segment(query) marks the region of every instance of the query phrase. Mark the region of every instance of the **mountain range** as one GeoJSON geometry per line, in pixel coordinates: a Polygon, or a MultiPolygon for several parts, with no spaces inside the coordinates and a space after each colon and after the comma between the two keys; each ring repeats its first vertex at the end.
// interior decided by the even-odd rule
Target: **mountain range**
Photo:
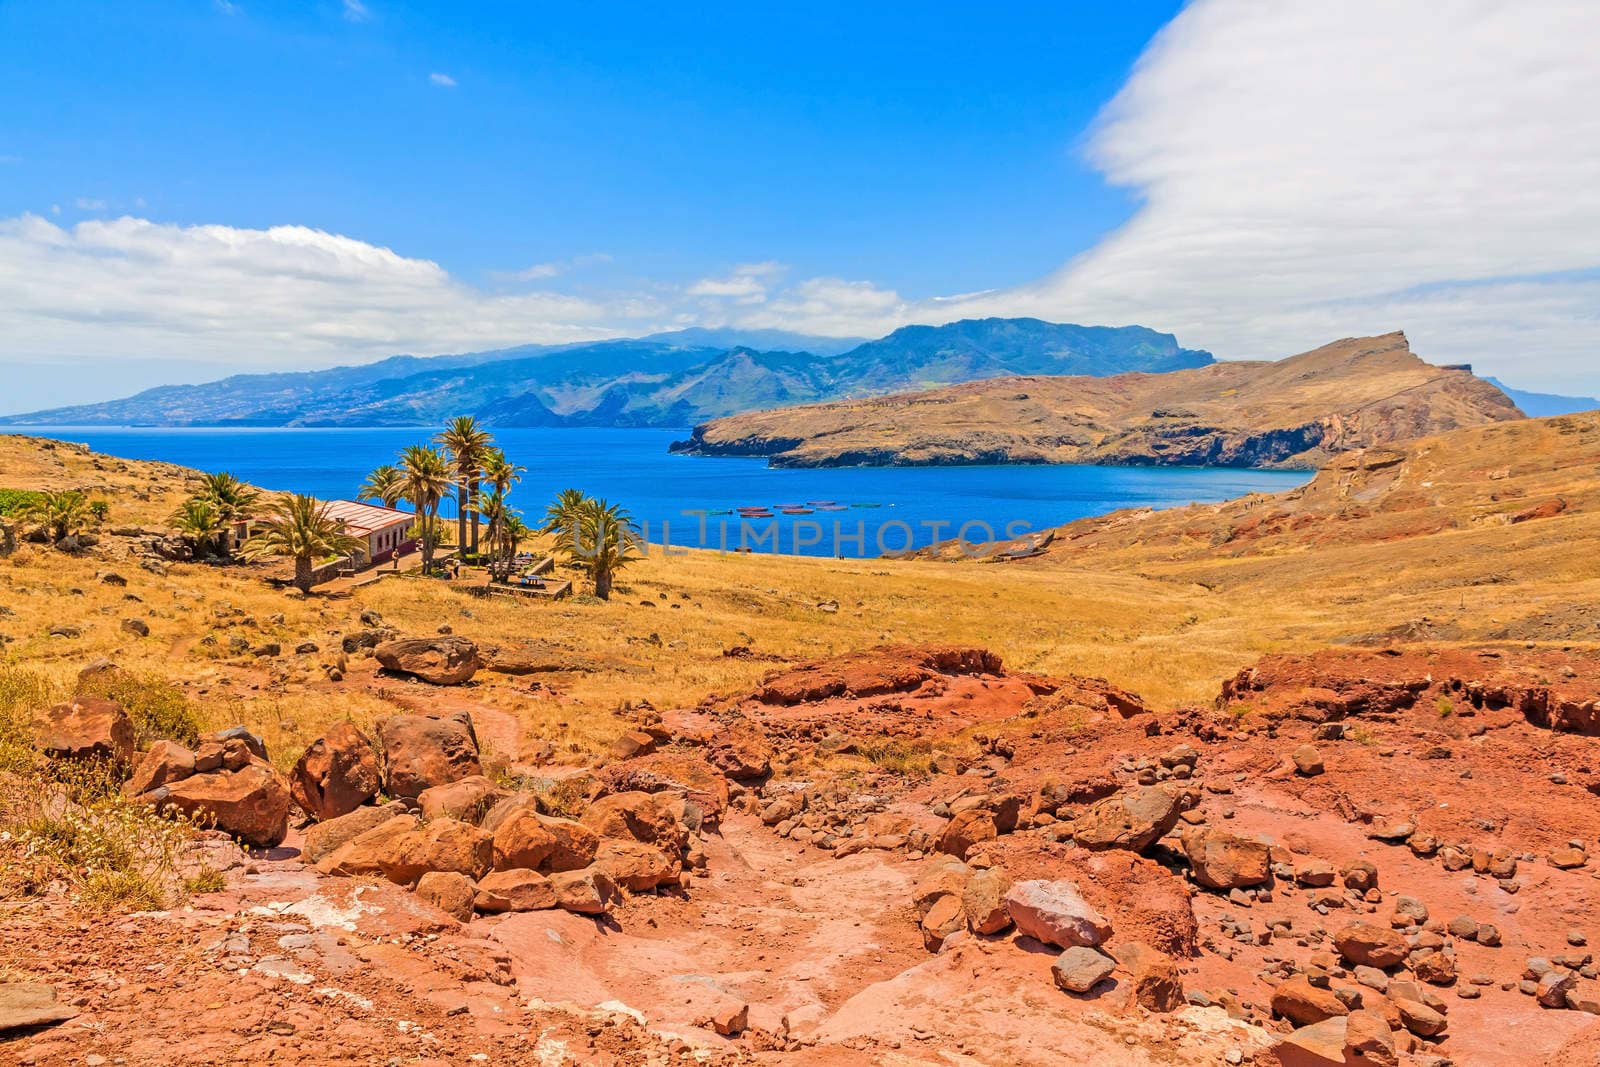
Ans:
{"type": "Polygon", "coordinates": [[[681,427],[743,411],[1018,374],[1099,376],[1135,371],[1159,372],[1214,364],[1211,353],[1180,347],[1173,336],[1140,326],[1090,327],[1031,320],[990,318],[936,326],[907,326],[876,340],[822,338],[783,332],[694,328],[644,337],[428,357],[396,356],[375,363],[306,372],[238,375],[207,384],[158,387],[115,401],[51,409],[0,418],[0,425],[261,426],[352,426],[433,425],[459,414],[473,414],[490,427],[629,426],[681,427]]]}
{"type": "Polygon", "coordinates": [[[1021,376],[985,379],[937,389],[744,413],[701,424],[672,450],[695,455],[766,456],[773,467],[916,466],[993,463],[1090,463],[1094,464],[1314,468],[1336,453],[1524,416],[1500,389],[1458,365],[1434,366],[1413,355],[1403,332],[1347,339],[1277,361],[1229,361],[1162,374],[1131,373],[1107,377],[1021,376]]]}

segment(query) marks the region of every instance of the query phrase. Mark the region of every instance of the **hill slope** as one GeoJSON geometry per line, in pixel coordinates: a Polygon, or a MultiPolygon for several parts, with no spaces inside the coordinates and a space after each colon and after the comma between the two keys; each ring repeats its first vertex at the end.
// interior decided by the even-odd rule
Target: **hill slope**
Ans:
{"type": "Polygon", "coordinates": [[[1113,328],[1050,324],[1034,319],[986,319],[932,327],[908,327],[842,352],[825,341],[826,353],[758,350],[743,341],[818,340],[772,331],[689,330],[642,339],[521,348],[433,358],[397,357],[370,365],[294,374],[243,375],[204,385],[159,387],[126,399],[0,418],[0,425],[150,425],[373,426],[433,423],[457,414],[473,414],[496,426],[585,425],[681,427],[732,413],[879,391],[1017,373],[1109,374],[1201,366],[1211,363],[1211,354],[1179,347],[1174,337],[1138,326],[1113,328]]]}
{"type": "Polygon", "coordinates": [[[923,465],[986,463],[1077,463],[1312,467],[1331,454],[1464,426],[1521,418],[1521,413],[1502,392],[1463,369],[1437,368],[1412,355],[1403,333],[1346,340],[1276,362],[1229,362],[1159,374],[1134,373],[1107,377],[1012,377],[973,382],[936,390],[751,413],[702,424],[674,450],[699,455],[769,456],[774,466],[923,465]]]}

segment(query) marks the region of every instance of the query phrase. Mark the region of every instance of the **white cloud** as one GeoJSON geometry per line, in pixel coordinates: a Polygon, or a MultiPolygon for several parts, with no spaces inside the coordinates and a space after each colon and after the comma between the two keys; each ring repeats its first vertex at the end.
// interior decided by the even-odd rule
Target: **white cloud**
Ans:
{"type": "Polygon", "coordinates": [[[219,12],[228,15],[236,15],[241,13],[242,9],[239,5],[228,0],[214,0],[214,5],[219,12]]]}
{"type": "Polygon", "coordinates": [[[342,16],[345,20],[358,23],[366,21],[371,17],[368,9],[361,0],[342,0],[342,16]]]}
{"type": "Polygon", "coordinates": [[[1600,384],[1600,276],[1566,275],[1600,266],[1600,62],[1600,6],[1587,1],[1439,0],[1428,5],[1356,0],[1339,4],[1201,0],[1184,10],[1150,45],[1128,82],[1101,115],[1089,153],[1112,181],[1138,190],[1145,203],[1124,227],[1041,283],[955,304],[956,313],[1023,313],[1080,321],[1149,323],[1228,357],[1274,356],[1310,347],[1335,337],[1404,327],[1419,353],[1439,361],[1468,360],[1519,383],[1552,388],[1600,384]]]}
{"type": "Polygon", "coordinates": [[[77,208],[84,211],[95,212],[104,211],[107,207],[106,201],[98,198],[79,197],[74,201],[77,208]]]}
{"type": "Polygon", "coordinates": [[[223,354],[250,366],[312,366],[401,352],[434,353],[533,342],[569,341],[615,335],[614,325],[651,313],[650,305],[622,300],[609,303],[549,292],[490,293],[461,284],[437,264],[342,236],[291,225],[258,230],[219,226],[173,226],[132,218],[84,221],[67,229],[41,217],[31,215],[0,221],[0,337],[7,338],[0,357],[32,360],[63,356],[154,357],[214,360],[223,354]]]}
{"type": "Polygon", "coordinates": [[[691,284],[685,291],[690,296],[732,300],[740,304],[759,304],[767,298],[770,285],[784,273],[786,268],[775,260],[755,263],[738,264],[727,276],[703,278],[691,284]]]}
{"type": "Polygon", "coordinates": [[[574,257],[564,260],[537,263],[516,271],[504,271],[490,272],[489,277],[497,281],[518,283],[545,280],[587,268],[611,263],[613,259],[611,255],[604,253],[594,253],[574,257]]]}
{"type": "Polygon", "coordinates": [[[447,74],[439,72],[433,72],[429,74],[429,81],[436,86],[447,88],[455,88],[458,84],[455,78],[447,74]]]}

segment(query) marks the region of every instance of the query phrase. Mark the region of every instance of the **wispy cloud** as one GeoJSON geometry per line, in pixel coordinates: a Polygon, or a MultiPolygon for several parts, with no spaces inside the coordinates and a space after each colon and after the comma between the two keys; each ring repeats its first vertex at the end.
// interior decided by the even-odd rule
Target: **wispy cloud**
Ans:
{"type": "Polygon", "coordinates": [[[342,17],[347,21],[359,23],[366,21],[371,17],[370,11],[361,0],[342,0],[342,17]]]}
{"type": "Polygon", "coordinates": [[[550,279],[588,268],[611,263],[614,257],[605,253],[592,253],[563,260],[537,263],[519,270],[490,272],[489,276],[492,280],[504,282],[528,282],[550,279]]]}
{"type": "Polygon", "coordinates": [[[229,0],[213,0],[214,7],[220,12],[227,15],[237,15],[241,13],[242,9],[240,5],[229,0]]]}
{"type": "Polygon", "coordinates": [[[1272,356],[1303,349],[1335,337],[1404,327],[1417,350],[1434,359],[1465,360],[1518,381],[1569,390],[1578,379],[1600,385],[1593,353],[1600,349],[1600,280],[1527,275],[1600,267],[1600,108],[1600,66],[1592,57],[1600,32],[1600,6],[1583,0],[1446,0],[1424,5],[1397,5],[1380,0],[1259,4],[1248,0],[1200,0],[1186,8],[1149,46],[1129,80],[1099,118],[1089,155],[1114,183],[1136,190],[1144,204],[1127,224],[1047,280],[954,306],[958,312],[1068,316],[1100,322],[1148,322],[1226,356],[1272,356]]]}
{"type": "Polygon", "coordinates": [[[429,81],[436,86],[447,88],[455,88],[458,84],[455,78],[447,74],[439,72],[433,72],[429,74],[429,81]]]}
{"type": "Polygon", "coordinates": [[[787,269],[775,260],[737,265],[726,276],[701,278],[686,289],[688,296],[727,299],[744,304],[755,304],[763,302],[767,298],[770,287],[787,269]]]}
{"type": "Polygon", "coordinates": [[[95,212],[105,211],[108,205],[106,201],[98,198],[83,197],[79,197],[74,201],[77,208],[84,211],[95,212]]]}

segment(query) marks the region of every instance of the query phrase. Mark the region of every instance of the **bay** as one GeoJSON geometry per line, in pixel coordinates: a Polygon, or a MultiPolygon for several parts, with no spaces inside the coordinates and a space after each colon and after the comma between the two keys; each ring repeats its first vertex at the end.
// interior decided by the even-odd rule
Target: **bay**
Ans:
{"type": "MultiPolygon", "coordinates": [[[[495,442],[527,470],[510,499],[532,523],[557,491],[571,486],[627,507],[653,544],[835,556],[870,557],[960,535],[973,543],[1012,536],[1123,508],[1177,506],[1292,488],[1308,480],[1307,473],[1220,468],[1145,468],[1080,466],[979,466],[916,468],[771,469],[764,460],[675,456],[666,451],[671,441],[688,436],[685,430],[531,428],[494,430],[495,442]],[[741,520],[733,508],[831,502],[842,511],[813,507],[811,514],[741,520]]],[[[55,426],[8,429],[86,443],[97,451],[127,458],[165,461],[210,471],[225,470],[266,489],[306,492],[324,499],[353,498],[368,472],[411,444],[429,442],[433,428],[128,428],[55,426]]],[[[454,500],[442,510],[453,517],[454,500]]]]}

